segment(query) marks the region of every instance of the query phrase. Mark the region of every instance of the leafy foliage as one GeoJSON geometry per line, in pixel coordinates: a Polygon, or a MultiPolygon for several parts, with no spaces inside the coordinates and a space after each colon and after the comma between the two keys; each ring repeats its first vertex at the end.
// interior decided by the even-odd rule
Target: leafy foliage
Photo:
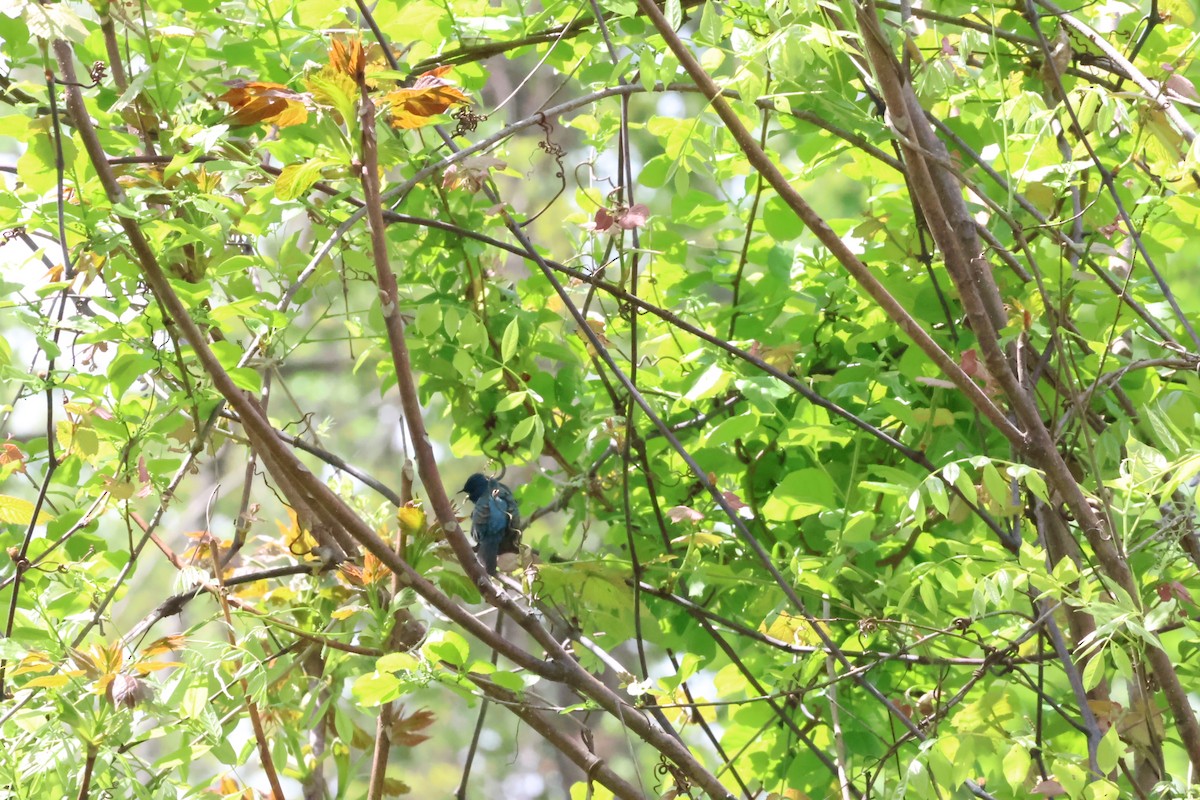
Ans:
{"type": "Polygon", "coordinates": [[[0,796],[294,796],[383,797],[424,790],[508,796],[1003,797],[1186,796],[1200,760],[1200,728],[1188,692],[1200,682],[1196,489],[1200,466],[1200,288],[1193,265],[1200,166],[1195,134],[1194,8],[1180,1],[1057,9],[1051,4],[600,0],[592,5],[415,1],[354,10],[324,2],[16,4],[6,19],[0,119],[5,310],[0,367],[12,393],[4,416],[0,670],[0,796]],[[521,554],[501,556],[501,583],[481,574],[449,493],[479,469],[505,473],[526,521],[521,554]],[[550,751],[561,756],[561,786],[544,776],[550,751]]]}

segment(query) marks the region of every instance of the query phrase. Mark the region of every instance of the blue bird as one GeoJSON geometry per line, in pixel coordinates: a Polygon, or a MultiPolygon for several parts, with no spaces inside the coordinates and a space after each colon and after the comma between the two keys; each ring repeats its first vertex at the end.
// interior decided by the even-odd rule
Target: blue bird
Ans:
{"type": "Polygon", "coordinates": [[[472,533],[477,543],[477,553],[489,575],[496,575],[499,553],[519,553],[520,523],[518,507],[511,491],[506,485],[477,472],[468,478],[463,490],[475,506],[471,516],[472,533]]]}

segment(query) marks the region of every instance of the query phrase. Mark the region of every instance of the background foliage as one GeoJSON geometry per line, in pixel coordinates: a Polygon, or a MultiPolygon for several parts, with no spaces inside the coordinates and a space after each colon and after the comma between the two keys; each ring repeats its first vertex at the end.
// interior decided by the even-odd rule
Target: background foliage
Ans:
{"type": "Polygon", "coordinates": [[[1200,284],[1197,280],[1196,9],[1184,1],[1076,5],[705,0],[546,3],[409,0],[367,6],[310,1],[17,3],[4,7],[0,126],[5,297],[0,362],[7,388],[0,516],[8,558],[0,568],[0,797],[388,797],[412,790],[468,796],[1079,797],[1188,797],[1200,754],[1195,477],[1200,471],[1200,284]],[[524,511],[524,552],[492,583],[474,560],[451,493],[479,469],[503,473],[524,511]]]}

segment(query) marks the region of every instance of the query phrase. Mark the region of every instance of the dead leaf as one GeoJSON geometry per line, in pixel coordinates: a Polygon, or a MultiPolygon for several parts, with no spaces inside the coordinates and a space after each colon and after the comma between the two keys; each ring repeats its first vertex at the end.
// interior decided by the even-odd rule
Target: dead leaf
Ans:
{"type": "Polygon", "coordinates": [[[1156,742],[1161,742],[1164,734],[1163,711],[1153,701],[1137,700],[1131,706],[1127,713],[1121,716],[1117,721],[1118,735],[1123,742],[1148,749],[1156,742]]]}

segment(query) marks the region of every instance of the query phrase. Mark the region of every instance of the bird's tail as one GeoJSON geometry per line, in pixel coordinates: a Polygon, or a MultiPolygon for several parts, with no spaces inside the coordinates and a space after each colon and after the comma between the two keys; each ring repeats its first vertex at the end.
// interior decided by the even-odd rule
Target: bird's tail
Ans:
{"type": "Polygon", "coordinates": [[[493,540],[489,537],[480,539],[478,547],[478,554],[488,574],[494,576],[497,572],[497,567],[500,545],[500,541],[499,537],[493,540]]]}

